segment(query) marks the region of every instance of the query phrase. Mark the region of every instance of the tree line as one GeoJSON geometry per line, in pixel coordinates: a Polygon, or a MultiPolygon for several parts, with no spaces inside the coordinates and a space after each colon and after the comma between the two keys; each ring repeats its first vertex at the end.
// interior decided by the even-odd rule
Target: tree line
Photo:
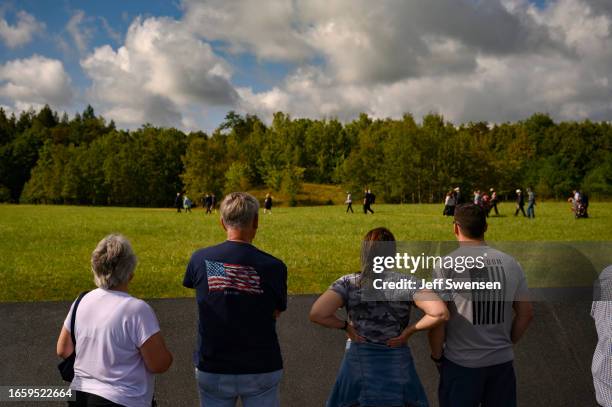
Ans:
{"type": "Polygon", "coordinates": [[[496,188],[500,195],[510,196],[516,188],[532,187],[541,198],[563,199],[576,187],[596,198],[612,197],[612,125],[606,122],[554,122],[547,114],[535,114],[522,122],[491,124],[484,122],[453,124],[437,114],[428,114],[419,123],[408,113],[400,119],[373,119],[363,114],[351,122],[343,123],[335,119],[293,118],[279,111],[268,126],[255,115],[229,112],[222,123],[210,134],[198,131],[188,133],[172,128],[162,128],[146,124],[135,130],[118,130],[113,122],[96,115],[91,105],[71,118],[46,106],[38,111],[31,110],[9,115],[0,107],[0,202],[171,207],[177,191],[184,191],[196,201],[210,192],[220,195],[226,192],[261,187],[287,193],[293,205],[303,182],[341,185],[356,196],[367,186],[386,202],[439,202],[450,188],[460,185],[464,190],[496,188]]]}

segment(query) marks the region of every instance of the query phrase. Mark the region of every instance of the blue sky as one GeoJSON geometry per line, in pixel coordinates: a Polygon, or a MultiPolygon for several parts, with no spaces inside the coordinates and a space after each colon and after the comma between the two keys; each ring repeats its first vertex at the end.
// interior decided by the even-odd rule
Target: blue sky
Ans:
{"type": "MultiPolygon", "coordinates": [[[[4,11],[4,17],[9,24],[13,25],[17,23],[17,12],[24,10],[46,25],[46,35],[42,35],[24,47],[12,48],[1,44],[1,61],[31,57],[32,53],[61,60],[76,89],[85,89],[92,83],[79,65],[80,55],[66,29],[66,24],[75,13],[81,11],[85,13],[90,36],[87,43],[90,49],[108,44],[116,48],[120,46],[128,28],[135,18],[162,17],[180,18],[182,14],[181,5],[176,1],[152,0],[68,1],[52,1],[22,0],[6,2],[0,9],[4,11]],[[70,47],[67,51],[61,44],[62,39],[70,47]],[[118,41],[116,35],[120,36],[118,41]]],[[[256,91],[263,91],[270,88],[284,78],[292,67],[290,63],[258,60],[254,55],[246,53],[234,54],[224,52],[223,44],[218,41],[209,42],[218,54],[223,55],[234,68],[233,82],[239,86],[250,86],[256,91]]],[[[228,109],[220,109],[212,114],[211,121],[217,123],[221,121],[228,109]]],[[[74,104],[73,112],[82,110],[89,101],[84,96],[74,104]]]]}
{"type": "Polygon", "coordinates": [[[295,116],[353,118],[361,111],[377,117],[396,117],[407,111],[418,116],[434,110],[455,121],[482,120],[498,122],[519,119],[535,111],[545,111],[560,119],[607,118],[612,108],[605,103],[612,53],[610,49],[610,8],[601,0],[448,0],[370,3],[363,1],[238,0],[234,2],[185,0],[75,1],[10,0],[0,5],[0,105],[10,112],[46,103],[71,114],[90,103],[100,113],[131,129],[145,122],[189,129],[214,129],[228,110],[253,113],[268,119],[274,111],[283,110],[295,116]],[[570,75],[567,70],[576,70],[580,75],[570,75]]]}

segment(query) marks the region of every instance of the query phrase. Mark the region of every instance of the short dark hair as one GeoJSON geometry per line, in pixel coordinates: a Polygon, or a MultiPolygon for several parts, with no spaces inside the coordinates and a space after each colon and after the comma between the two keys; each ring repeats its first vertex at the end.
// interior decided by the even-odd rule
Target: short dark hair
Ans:
{"type": "Polygon", "coordinates": [[[487,224],[486,219],[486,214],[483,208],[472,203],[457,205],[454,215],[454,220],[461,230],[464,235],[469,238],[475,239],[483,237],[485,233],[487,224]]]}

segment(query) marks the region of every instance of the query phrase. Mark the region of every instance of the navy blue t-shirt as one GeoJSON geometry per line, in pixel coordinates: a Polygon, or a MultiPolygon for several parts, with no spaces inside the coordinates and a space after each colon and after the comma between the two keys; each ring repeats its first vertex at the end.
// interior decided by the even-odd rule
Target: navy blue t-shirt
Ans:
{"type": "Polygon", "coordinates": [[[183,283],[184,287],[195,288],[199,314],[198,345],[194,357],[197,368],[205,372],[227,374],[250,374],[271,372],[282,369],[282,358],[276,331],[275,311],[285,311],[287,306],[287,268],[283,262],[247,243],[232,241],[226,241],[218,245],[198,250],[192,256],[187,268],[183,283]]]}

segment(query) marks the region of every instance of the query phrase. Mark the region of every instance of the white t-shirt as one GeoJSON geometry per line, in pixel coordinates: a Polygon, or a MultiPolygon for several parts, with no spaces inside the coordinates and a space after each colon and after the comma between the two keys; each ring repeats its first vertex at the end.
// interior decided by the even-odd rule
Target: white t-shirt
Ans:
{"type": "MultiPolygon", "coordinates": [[[[75,376],[70,389],[91,393],[127,407],[147,407],[151,405],[154,389],[154,375],[148,371],[140,354],[139,349],[147,339],[160,330],[158,321],[153,310],[147,303],[124,292],[98,288],[86,294],[77,308],[75,326],[76,344],[75,376]]],[[[64,322],[64,327],[69,331],[73,304],[64,322]]]]}

